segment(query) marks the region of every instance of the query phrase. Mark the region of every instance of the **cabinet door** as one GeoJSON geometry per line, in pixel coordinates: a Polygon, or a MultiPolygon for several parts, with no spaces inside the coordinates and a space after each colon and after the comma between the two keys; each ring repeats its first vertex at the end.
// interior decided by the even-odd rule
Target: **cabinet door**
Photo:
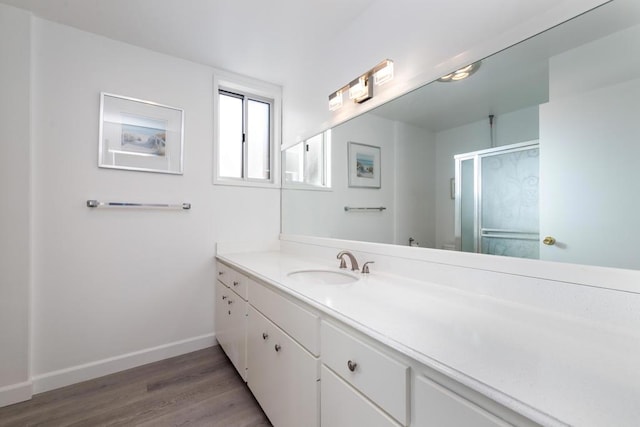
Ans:
{"type": "Polygon", "coordinates": [[[347,383],[336,375],[325,366],[323,366],[321,380],[321,413],[322,427],[351,427],[356,426],[379,427],[399,427],[401,426],[397,423],[347,383]]]}
{"type": "Polygon", "coordinates": [[[226,351],[229,344],[229,317],[227,305],[227,301],[231,292],[227,287],[217,280],[215,290],[215,300],[214,309],[215,307],[214,327],[216,338],[221,347],[226,351]]]}
{"type": "Polygon", "coordinates": [[[216,289],[215,324],[216,338],[236,369],[246,382],[246,325],[247,303],[234,292],[218,281],[216,289]]]}
{"type": "Polygon", "coordinates": [[[247,358],[247,384],[274,426],[282,427],[319,426],[319,421],[319,361],[279,328],[250,305],[248,315],[247,358]]]}
{"type": "Polygon", "coordinates": [[[415,423],[411,426],[422,427],[458,427],[462,426],[485,427],[506,427],[511,425],[464,398],[436,383],[424,377],[416,377],[414,398],[415,412],[415,423]]]}

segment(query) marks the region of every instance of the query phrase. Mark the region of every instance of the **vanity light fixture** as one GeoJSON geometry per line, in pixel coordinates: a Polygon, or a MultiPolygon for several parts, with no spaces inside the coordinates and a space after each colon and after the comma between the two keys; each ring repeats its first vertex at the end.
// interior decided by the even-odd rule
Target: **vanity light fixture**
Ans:
{"type": "Polygon", "coordinates": [[[374,68],[374,84],[377,86],[381,85],[393,79],[394,75],[394,65],[393,61],[387,59],[383,61],[374,68]]]}
{"type": "Polygon", "coordinates": [[[480,67],[481,61],[478,61],[474,63],[466,66],[444,76],[438,79],[437,81],[442,82],[446,82],[459,81],[469,77],[477,71],[480,67]]]}
{"type": "Polygon", "coordinates": [[[386,59],[374,67],[349,83],[343,87],[334,92],[329,95],[329,111],[335,111],[343,106],[343,94],[347,91],[350,99],[357,103],[363,103],[373,97],[373,86],[379,86],[393,79],[394,73],[393,61],[386,59]]]}
{"type": "Polygon", "coordinates": [[[349,83],[349,98],[353,100],[358,103],[362,103],[369,99],[373,96],[373,87],[370,81],[370,77],[364,75],[349,83]]]}
{"type": "Polygon", "coordinates": [[[334,111],[342,107],[343,103],[343,98],[341,89],[329,95],[329,109],[330,111],[334,111]]]}

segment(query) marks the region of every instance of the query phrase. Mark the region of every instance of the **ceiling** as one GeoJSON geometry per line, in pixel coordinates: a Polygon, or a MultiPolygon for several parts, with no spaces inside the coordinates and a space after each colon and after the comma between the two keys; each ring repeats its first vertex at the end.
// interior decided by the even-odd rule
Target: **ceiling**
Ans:
{"type": "Polygon", "coordinates": [[[1,3],[32,11],[36,16],[110,38],[177,57],[278,83],[285,84],[288,78],[301,69],[326,42],[328,35],[337,33],[377,0],[156,0],[0,0],[1,3]]]}
{"type": "MultiPolygon", "coordinates": [[[[327,65],[334,73],[348,69],[352,53],[347,47],[359,42],[358,35],[344,29],[360,29],[374,11],[387,9],[391,0],[0,0],[1,3],[29,10],[39,17],[124,42],[180,58],[287,86],[323,63],[317,60],[336,46],[344,46],[336,52],[341,67],[327,65]]],[[[486,60],[472,79],[451,84],[432,85],[427,99],[418,90],[379,108],[373,113],[395,120],[401,120],[436,131],[449,128],[494,114],[499,114],[543,102],[547,95],[547,64],[540,58],[547,58],[550,52],[540,51],[518,61],[519,71],[515,72],[512,64],[486,60]],[[492,98],[487,97],[488,88],[493,89],[492,98]]],[[[381,50],[405,54],[438,56],[438,51],[430,51],[422,40],[434,40],[429,46],[434,49],[445,41],[435,37],[442,28],[433,23],[421,32],[415,33],[428,16],[447,23],[458,22],[483,26],[483,19],[473,19],[476,9],[465,13],[449,3],[423,0],[396,0],[399,11],[412,10],[411,16],[393,15],[391,28],[398,32],[398,25],[411,27],[411,31],[399,33],[409,40],[406,52],[387,46],[381,50]],[[420,46],[420,51],[411,50],[414,45],[420,46]]],[[[500,10],[513,20],[534,11],[528,1],[495,0],[487,5],[492,10],[500,10]]],[[[601,21],[586,29],[589,37],[604,30],[601,21]]],[[[552,6],[551,0],[538,7],[543,10],[552,6]]],[[[404,58],[406,68],[411,68],[411,62],[404,58]]],[[[297,85],[291,85],[297,90],[305,90],[297,85]]],[[[384,46],[385,39],[379,41],[384,46]]]]}

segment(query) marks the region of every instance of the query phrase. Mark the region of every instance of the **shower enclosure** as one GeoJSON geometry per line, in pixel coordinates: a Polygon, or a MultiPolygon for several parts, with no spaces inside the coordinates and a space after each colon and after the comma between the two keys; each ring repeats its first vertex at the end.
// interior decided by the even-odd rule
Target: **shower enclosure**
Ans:
{"type": "Polygon", "coordinates": [[[526,258],[539,259],[539,153],[538,140],[515,144],[456,155],[455,160],[455,232],[456,250],[463,251],[526,258]]]}

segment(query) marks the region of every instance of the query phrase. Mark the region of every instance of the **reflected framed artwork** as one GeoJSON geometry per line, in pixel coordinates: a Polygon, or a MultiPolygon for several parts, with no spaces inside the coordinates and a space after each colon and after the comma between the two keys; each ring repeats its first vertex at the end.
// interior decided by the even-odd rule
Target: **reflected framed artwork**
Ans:
{"type": "Polygon", "coordinates": [[[98,167],[175,174],[183,174],[183,132],[184,110],[152,102],[101,92],[98,167]]]}
{"type": "Polygon", "coordinates": [[[348,142],[348,152],[349,176],[348,183],[349,187],[360,188],[372,188],[377,189],[381,188],[381,151],[380,147],[373,146],[354,142],[348,142]]]}

